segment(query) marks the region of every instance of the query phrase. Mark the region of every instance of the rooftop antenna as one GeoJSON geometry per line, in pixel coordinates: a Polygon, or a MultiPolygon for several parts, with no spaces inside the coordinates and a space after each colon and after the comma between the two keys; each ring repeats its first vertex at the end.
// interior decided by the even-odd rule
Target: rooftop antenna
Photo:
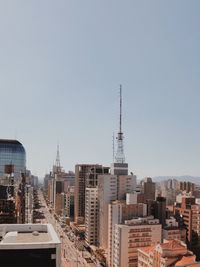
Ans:
{"type": "Polygon", "coordinates": [[[119,130],[116,140],[117,138],[117,151],[115,159],[116,163],[123,163],[125,162],[125,158],[123,144],[123,140],[122,123],[122,86],[120,83],[120,109],[119,126],[119,130]]]}

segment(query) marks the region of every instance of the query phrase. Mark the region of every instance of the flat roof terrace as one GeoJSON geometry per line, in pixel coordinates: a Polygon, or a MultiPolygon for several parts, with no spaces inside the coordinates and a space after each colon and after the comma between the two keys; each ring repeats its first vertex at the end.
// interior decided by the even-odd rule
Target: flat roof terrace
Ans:
{"type": "Polygon", "coordinates": [[[36,245],[39,247],[51,247],[56,246],[56,245],[61,243],[52,225],[50,224],[3,224],[1,225],[0,226],[0,249],[5,249],[9,247],[14,249],[18,246],[21,247],[26,246],[28,249],[27,245],[30,244],[29,248],[36,245]]]}

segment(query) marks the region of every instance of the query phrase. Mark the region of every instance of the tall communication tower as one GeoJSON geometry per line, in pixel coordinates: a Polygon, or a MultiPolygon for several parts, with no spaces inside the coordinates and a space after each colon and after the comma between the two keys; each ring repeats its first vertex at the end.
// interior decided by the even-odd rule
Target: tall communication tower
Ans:
{"type": "Polygon", "coordinates": [[[123,143],[123,140],[124,136],[123,138],[122,125],[122,87],[120,84],[120,109],[119,126],[119,130],[117,138],[117,150],[115,158],[115,162],[118,163],[125,163],[125,159],[123,143]]]}

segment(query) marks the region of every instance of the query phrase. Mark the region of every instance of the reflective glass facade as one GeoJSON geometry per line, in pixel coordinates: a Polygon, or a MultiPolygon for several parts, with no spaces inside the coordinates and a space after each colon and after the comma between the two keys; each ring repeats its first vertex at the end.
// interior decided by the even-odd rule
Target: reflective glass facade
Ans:
{"type": "Polygon", "coordinates": [[[5,165],[13,164],[14,166],[14,174],[15,178],[19,178],[21,176],[21,172],[24,172],[26,167],[26,154],[25,150],[23,146],[20,142],[16,140],[12,140],[0,139],[0,176],[1,178],[4,174],[4,171],[5,165]]]}

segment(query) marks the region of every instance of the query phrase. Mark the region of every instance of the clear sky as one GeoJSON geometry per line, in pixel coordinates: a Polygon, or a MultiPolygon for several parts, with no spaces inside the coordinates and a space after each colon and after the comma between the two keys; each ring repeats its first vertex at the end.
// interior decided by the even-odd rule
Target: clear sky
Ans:
{"type": "Polygon", "coordinates": [[[178,0],[174,1],[94,0],[0,0],[0,137],[1,138],[16,138],[22,142],[27,152],[27,167],[35,174],[42,176],[51,168],[56,156],[56,149],[58,142],[60,146],[61,165],[67,170],[74,170],[75,163],[99,163],[108,166],[112,161],[112,134],[118,132],[118,118],[119,84],[123,85],[123,130],[125,137],[124,143],[126,159],[129,164],[129,169],[140,177],[162,175],[200,175],[200,15],[200,1],[190,1],[178,0]]]}

